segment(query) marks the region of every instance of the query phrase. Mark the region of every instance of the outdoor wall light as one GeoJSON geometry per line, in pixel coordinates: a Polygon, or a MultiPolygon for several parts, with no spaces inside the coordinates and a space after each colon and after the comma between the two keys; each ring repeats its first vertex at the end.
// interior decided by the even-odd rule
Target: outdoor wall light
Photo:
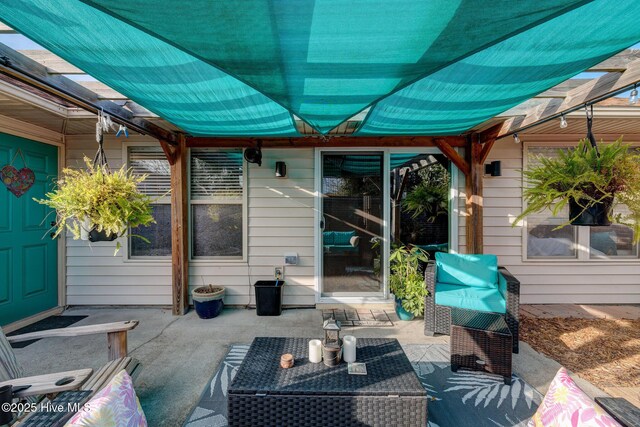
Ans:
{"type": "Polygon", "coordinates": [[[519,144],[521,141],[517,133],[513,133],[514,143],[519,144]]]}
{"type": "Polygon", "coordinates": [[[493,176],[501,176],[501,162],[499,161],[492,161],[491,163],[487,164],[485,164],[485,174],[493,176]]]}
{"type": "Polygon", "coordinates": [[[275,176],[278,177],[286,177],[286,173],[287,171],[286,167],[286,163],[282,161],[277,161],[275,167],[275,176]]]}
{"type": "Polygon", "coordinates": [[[634,88],[631,90],[629,100],[629,104],[631,105],[633,105],[637,104],[638,100],[638,91],[635,84],[634,83],[634,88]]]}
{"type": "Polygon", "coordinates": [[[256,148],[252,147],[245,149],[244,154],[244,159],[249,163],[254,163],[259,165],[257,166],[261,166],[262,162],[261,142],[259,139],[256,148]]]}

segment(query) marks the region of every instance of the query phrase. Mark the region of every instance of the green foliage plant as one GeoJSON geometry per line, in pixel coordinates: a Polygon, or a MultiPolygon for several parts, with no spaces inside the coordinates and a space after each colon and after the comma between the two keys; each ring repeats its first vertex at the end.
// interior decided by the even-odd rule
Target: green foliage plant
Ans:
{"type": "Polygon", "coordinates": [[[421,180],[419,184],[409,191],[407,193],[402,203],[403,209],[410,214],[414,220],[425,213],[427,223],[434,223],[439,216],[447,216],[449,208],[449,175],[446,169],[440,165],[422,170],[419,173],[421,180]]]}
{"type": "MultiPolygon", "coordinates": [[[[612,204],[620,204],[626,206],[628,213],[613,214],[609,220],[633,228],[635,244],[640,240],[640,155],[619,138],[613,144],[599,144],[599,154],[586,139],[581,140],[576,148],[558,151],[557,159],[541,156],[536,157],[537,165],[523,172],[526,184],[523,193],[527,208],[514,220],[513,226],[529,214],[549,210],[555,217],[573,198],[582,209],[581,213],[599,203],[612,204]]],[[[556,228],[561,228],[569,224],[574,218],[570,219],[556,228]]]]}
{"type": "Polygon", "coordinates": [[[424,298],[428,293],[424,283],[424,279],[419,268],[421,262],[428,262],[428,256],[426,252],[418,247],[399,246],[393,249],[389,257],[390,267],[390,273],[389,282],[391,291],[396,297],[402,301],[403,308],[408,312],[420,317],[424,312],[424,298]]]}
{"type": "MultiPolygon", "coordinates": [[[[125,235],[129,227],[146,226],[155,222],[152,215],[151,198],[138,191],[137,185],[146,179],[146,175],[138,176],[133,175],[132,171],[123,167],[118,170],[111,172],[102,167],[93,165],[89,158],[85,157],[86,169],[78,170],[67,168],[63,169],[63,177],[58,181],[55,189],[45,195],[46,199],[33,199],[39,203],[55,209],[57,217],[54,237],[58,236],[66,228],[73,234],[73,238],[77,240],[81,238],[81,228],[86,221],[98,231],[121,236],[125,235]]],[[[116,248],[116,254],[120,247],[119,241],[116,248]]],[[[142,236],[134,236],[146,240],[142,236]]]]}

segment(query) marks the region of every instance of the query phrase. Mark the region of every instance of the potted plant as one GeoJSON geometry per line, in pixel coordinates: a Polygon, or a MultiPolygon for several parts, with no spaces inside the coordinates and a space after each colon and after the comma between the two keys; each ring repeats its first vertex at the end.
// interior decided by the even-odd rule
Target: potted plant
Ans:
{"type": "MultiPolygon", "coordinates": [[[[153,222],[151,198],[138,191],[137,185],[145,179],[146,175],[134,176],[131,171],[123,167],[111,173],[102,167],[93,165],[85,156],[86,170],[63,169],[63,176],[57,183],[57,188],[47,194],[45,199],[35,201],[55,209],[57,215],[56,228],[53,238],[57,237],[65,228],[71,231],[75,240],[88,237],[92,241],[110,241],[126,234],[129,227],[146,226],[153,222]]],[[[114,255],[118,252],[120,245],[118,241],[114,255]]],[[[142,236],[134,236],[145,240],[142,236]]]]}
{"type": "Polygon", "coordinates": [[[515,219],[514,226],[522,219],[531,213],[549,210],[555,217],[565,206],[569,206],[569,220],[556,228],[561,228],[567,225],[608,225],[613,222],[633,227],[636,243],[640,237],[640,155],[619,139],[610,144],[601,144],[599,152],[587,139],[581,140],[577,147],[567,150],[558,150],[557,159],[538,155],[536,159],[539,164],[522,173],[528,186],[524,188],[523,194],[527,204],[526,209],[515,219]],[[611,214],[616,203],[626,206],[628,213],[611,214]]]}
{"type": "Polygon", "coordinates": [[[192,299],[193,299],[196,312],[201,319],[207,319],[217,317],[223,309],[224,305],[223,298],[225,294],[225,288],[221,286],[216,286],[209,284],[210,285],[200,286],[192,290],[192,299]]]}
{"type": "Polygon", "coordinates": [[[396,312],[400,320],[411,320],[416,316],[421,316],[424,312],[424,298],[427,293],[424,283],[424,279],[419,267],[421,262],[428,262],[428,257],[426,252],[418,247],[413,247],[399,246],[392,250],[389,258],[390,264],[390,278],[389,276],[390,289],[395,297],[395,306],[396,312]]]}

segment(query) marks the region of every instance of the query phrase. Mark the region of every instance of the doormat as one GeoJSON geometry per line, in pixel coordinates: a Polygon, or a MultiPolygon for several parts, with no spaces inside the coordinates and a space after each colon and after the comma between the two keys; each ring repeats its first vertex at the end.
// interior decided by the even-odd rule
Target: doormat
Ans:
{"type": "Polygon", "coordinates": [[[393,320],[398,320],[397,315],[393,312],[389,312],[379,309],[370,310],[366,309],[345,309],[347,310],[339,309],[327,309],[323,311],[323,321],[332,318],[332,317],[339,321],[340,321],[341,327],[357,326],[364,327],[389,327],[394,326],[393,320]]]}
{"type": "MultiPolygon", "coordinates": [[[[513,374],[511,386],[504,385],[502,378],[478,372],[460,370],[455,373],[451,371],[449,361],[449,346],[445,344],[411,344],[402,346],[428,396],[428,427],[525,427],[542,400],[541,394],[519,377],[513,374]]],[[[199,402],[182,427],[227,427],[227,389],[249,349],[249,345],[232,345],[230,350],[205,388],[199,402]]]]}
{"type": "MultiPolygon", "coordinates": [[[[55,315],[57,316],[52,316],[17,330],[5,335],[8,336],[20,335],[22,334],[47,330],[61,328],[65,328],[87,317],[86,315],[55,315]]],[[[40,339],[31,340],[14,343],[11,343],[12,348],[17,348],[15,349],[24,348],[40,339]]]]}

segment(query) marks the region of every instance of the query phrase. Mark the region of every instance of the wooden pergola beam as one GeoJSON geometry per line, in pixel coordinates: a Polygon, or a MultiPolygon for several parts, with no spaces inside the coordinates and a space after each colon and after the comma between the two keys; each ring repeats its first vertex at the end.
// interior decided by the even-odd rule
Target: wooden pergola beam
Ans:
{"type": "Polygon", "coordinates": [[[498,135],[499,138],[519,132],[540,123],[558,117],[562,114],[574,111],[587,104],[595,103],[621,92],[640,82],[640,60],[636,60],[628,64],[624,72],[611,72],[590,81],[569,91],[564,99],[548,99],[543,103],[525,112],[524,116],[513,117],[505,121],[498,135]]]}
{"type": "Polygon", "coordinates": [[[443,138],[434,138],[434,145],[439,148],[442,152],[451,162],[455,164],[457,168],[461,170],[467,177],[470,172],[470,167],[466,160],[454,149],[452,145],[443,138]]]}
{"type": "Polygon", "coordinates": [[[185,135],[179,134],[177,146],[171,146],[165,141],[159,141],[170,163],[171,183],[171,230],[172,252],[172,311],[174,315],[184,315],[188,309],[188,286],[189,282],[188,269],[189,265],[188,246],[188,210],[187,165],[188,159],[185,135]]]}
{"type": "Polygon", "coordinates": [[[502,127],[502,122],[480,133],[478,137],[478,141],[482,146],[479,155],[479,162],[482,166],[487,158],[497,138],[502,127]]]}
{"type": "Polygon", "coordinates": [[[621,72],[626,70],[629,65],[640,58],[640,49],[626,49],[587,70],[589,72],[621,72]]]}
{"type": "Polygon", "coordinates": [[[96,113],[101,110],[110,115],[115,122],[126,125],[129,129],[139,133],[151,136],[157,139],[166,141],[170,144],[176,144],[177,139],[174,133],[144,119],[135,117],[132,112],[110,101],[100,99],[98,95],[75,82],[61,75],[50,74],[45,66],[15,51],[0,42],[0,72],[12,78],[67,101],[72,104],[91,112],[96,113]]]}
{"type": "Polygon", "coordinates": [[[466,150],[466,155],[469,166],[469,173],[465,176],[466,212],[466,253],[479,254],[483,253],[483,164],[481,160],[481,154],[483,147],[479,140],[478,134],[469,135],[469,144],[466,150]]]}
{"type": "Polygon", "coordinates": [[[358,136],[330,136],[324,137],[316,136],[285,137],[187,137],[187,147],[212,147],[227,148],[254,147],[259,141],[263,148],[289,148],[342,147],[346,148],[361,147],[426,147],[437,146],[435,140],[441,140],[452,147],[462,147],[466,145],[465,137],[461,136],[384,136],[380,137],[358,136]]]}

